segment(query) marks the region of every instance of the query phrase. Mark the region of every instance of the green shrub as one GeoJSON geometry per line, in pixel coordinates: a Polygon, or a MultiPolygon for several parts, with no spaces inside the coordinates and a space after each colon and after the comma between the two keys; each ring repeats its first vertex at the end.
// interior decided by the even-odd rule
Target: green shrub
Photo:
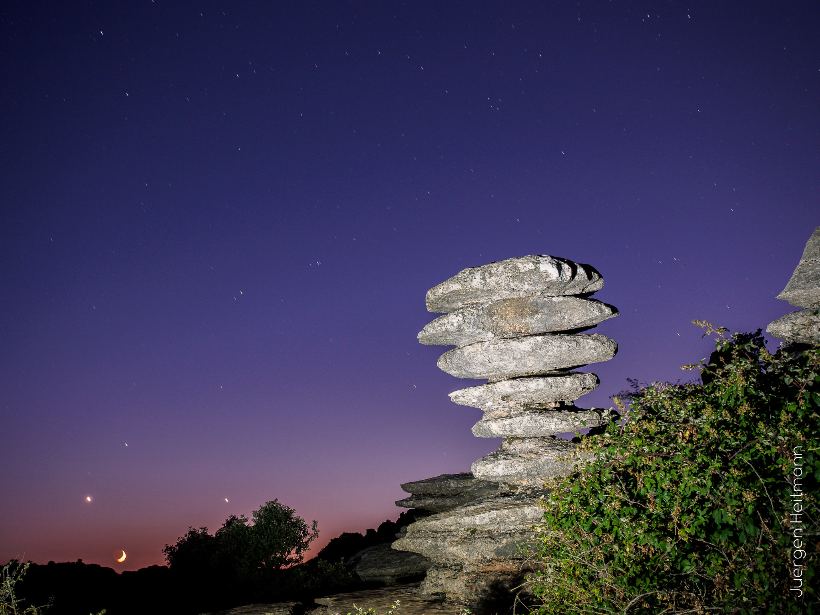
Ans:
{"type": "Polygon", "coordinates": [[[783,349],[771,356],[760,333],[730,336],[706,323],[699,323],[718,338],[710,362],[699,364],[702,383],[654,384],[627,395],[628,405],[620,404],[625,420],[611,424],[603,434],[587,438],[581,448],[596,452],[593,460],[569,477],[554,482],[545,501],[545,516],[538,531],[537,570],[528,580],[542,613],[811,613],[818,601],[813,563],[817,549],[817,484],[820,472],[817,461],[820,353],[817,348],[783,349]]]}
{"type": "Polygon", "coordinates": [[[29,563],[21,563],[13,560],[0,567],[0,615],[40,615],[42,609],[32,606],[25,606],[23,601],[17,597],[17,586],[23,579],[29,567],[29,563]]]}

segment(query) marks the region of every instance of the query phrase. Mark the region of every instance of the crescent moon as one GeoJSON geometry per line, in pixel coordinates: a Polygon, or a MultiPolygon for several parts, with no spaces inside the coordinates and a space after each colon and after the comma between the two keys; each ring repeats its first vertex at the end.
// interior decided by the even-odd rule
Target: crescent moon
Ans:
{"type": "Polygon", "coordinates": [[[121,550],[122,552],[121,556],[116,559],[116,562],[121,563],[122,563],[126,560],[127,556],[125,550],[121,550]]]}

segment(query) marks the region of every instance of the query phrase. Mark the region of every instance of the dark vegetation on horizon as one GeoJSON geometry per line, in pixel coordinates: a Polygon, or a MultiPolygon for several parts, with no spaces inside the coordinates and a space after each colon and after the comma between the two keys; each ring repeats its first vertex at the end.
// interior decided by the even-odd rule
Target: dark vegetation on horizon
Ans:
{"type": "Polygon", "coordinates": [[[213,535],[205,528],[190,528],[175,544],[164,547],[169,566],[154,565],[134,571],[117,572],[110,568],[80,561],[29,565],[15,591],[22,607],[48,605],[41,615],[84,615],[105,610],[105,615],[132,615],[150,613],[199,613],[216,611],[244,604],[295,601],[310,604],[315,597],[368,587],[345,561],[366,547],[393,541],[400,529],[419,517],[412,511],[406,511],[395,521],[386,521],[363,534],[346,532],[333,539],[312,559],[302,562],[304,551],[316,535],[315,527],[310,527],[289,508],[274,500],[254,511],[252,520],[231,515],[213,535]]]}

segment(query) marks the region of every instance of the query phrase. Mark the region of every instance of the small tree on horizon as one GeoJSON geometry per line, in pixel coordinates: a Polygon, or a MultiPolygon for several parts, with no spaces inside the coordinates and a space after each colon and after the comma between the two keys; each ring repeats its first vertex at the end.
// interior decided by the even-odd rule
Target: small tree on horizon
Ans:
{"type": "Polygon", "coordinates": [[[291,508],[275,499],[266,503],[252,513],[252,523],[243,515],[231,515],[213,535],[209,534],[207,528],[191,528],[172,545],[166,545],[163,550],[171,570],[184,576],[198,577],[199,581],[232,579],[237,582],[247,583],[265,577],[302,562],[305,552],[318,535],[317,522],[313,521],[310,526],[291,508]]]}
{"type": "Polygon", "coordinates": [[[255,549],[254,560],[259,562],[259,567],[264,571],[278,570],[301,563],[305,553],[310,545],[318,536],[317,522],[314,520],[310,526],[301,518],[297,516],[294,510],[274,500],[268,502],[252,513],[252,548],[255,549]]]}

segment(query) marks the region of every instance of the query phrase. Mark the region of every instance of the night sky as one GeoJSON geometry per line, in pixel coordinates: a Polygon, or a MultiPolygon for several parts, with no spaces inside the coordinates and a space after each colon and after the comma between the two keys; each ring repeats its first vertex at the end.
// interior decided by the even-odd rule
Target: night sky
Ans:
{"type": "Polygon", "coordinates": [[[216,529],[229,514],[246,514],[274,497],[320,525],[319,546],[342,531],[360,531],[398,514],[399,483],[460,470],[498,445],[469,434],[480,411],[450,404],[447,392],[471,384],[440,373],[434,362],[444,348],[419,346],[415,335],[432,317],[424,308],[425,291],[465,267],[532,253],[551,254],[594,265],[607,280],[597,297],[620,308],[621,316],[598,327],[621,345],[614,361],[592,367],[603,383],[578,405],[604,405],[633,378],[643,381],[691,379],[678,366],[708,355],[710,344],[689,321],[703,318],[736,330],[754,330],[793,308],[773,298],[783,288],[820,216],[820,6],[812,2],[172,2],[41,2],[22,0],[0,4],[0,507],[0,557],[111,564],[122,548],[129,553],[122,570],[163,562],[161,549],[194,525],[216,529]]]}

